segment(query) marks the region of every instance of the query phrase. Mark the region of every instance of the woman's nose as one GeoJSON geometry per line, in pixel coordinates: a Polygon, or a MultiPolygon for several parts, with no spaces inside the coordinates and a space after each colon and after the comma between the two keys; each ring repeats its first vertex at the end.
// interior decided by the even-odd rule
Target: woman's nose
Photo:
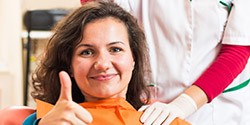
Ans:
{"type": "Polygon", "coordinates": [[[105,71],[109,69],[111,67],[111,63],[110,56],[107,54],[100,54],[97,58],[94,64],[94,68],[97,70],[105,71]]]}

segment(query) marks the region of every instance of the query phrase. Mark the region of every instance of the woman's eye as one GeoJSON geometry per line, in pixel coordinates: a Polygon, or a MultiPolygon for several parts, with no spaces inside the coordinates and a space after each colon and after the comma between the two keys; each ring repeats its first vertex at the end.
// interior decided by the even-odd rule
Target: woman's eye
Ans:
{"type": "Polygon", "coordinates": [[[86,56],[95,54],[94,53],[94,51],[92,50],[84,50],[82,51],[81,51],[80,55],[85,55],[86,56]]]}
{"type": "Polygon", "coordinates": [[[112,49],[111,47],[111,52],[118,52],[122,51],[122,49],[117,47],[113,47],[112,49]]]}

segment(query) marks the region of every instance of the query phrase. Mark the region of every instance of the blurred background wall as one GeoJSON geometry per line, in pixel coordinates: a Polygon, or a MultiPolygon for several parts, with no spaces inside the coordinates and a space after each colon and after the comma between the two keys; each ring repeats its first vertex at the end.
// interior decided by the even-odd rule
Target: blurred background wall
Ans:
{"type": "MultiPolygon", "coordinates": [[[[25,52],[27,51],[25,47],[27,41],[26,37],[27,33],[23,24],[23,16],[25,12],[29,10],[50,9],[73,9],[81,5],[80,4],[79,0],[11,0],[13,1],[5,0],[0,0],[0,109],[8,106],[15,105],[25,105],[24,98],[27,95],[24,95],[24,89],[26,62],[26,56],[25,52]]],[[[44,46],[44,40],[50,35],[42,35],[45,33],[50,31],[36,31],[35,38],[32,38],[32,43],[30,60],[32,64],[34,60],[35,56],[39,55],[39,52],[41,52],[44,46]]],[[[30,65],[31,67],[31,72],[35,67],[35,65],[30,65]]],[[[29,105],[33,104],[27,103],[29,105]]]]}

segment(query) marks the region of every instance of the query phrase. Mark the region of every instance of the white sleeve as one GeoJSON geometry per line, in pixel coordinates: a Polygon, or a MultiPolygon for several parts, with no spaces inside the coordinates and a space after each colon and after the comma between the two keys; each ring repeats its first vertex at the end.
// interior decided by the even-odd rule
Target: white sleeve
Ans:
{"type": "Polygon", "coordinates": [[[132,14],[138,13],[137,12],[137,10],[140,5],[138,4],[140,4],[140,0],[114,0],[115,4],[116,3],[122,7],[127,11],[131,13],[132,14]]]}
{"type": "Polygon", "coordinates": [[[226,25],[224,34],[223,41],[224,44],[241,45],[250,45],[250,0],[233,0],[233,4],[232,9],[229,15],[227,25],[226,25]]]}

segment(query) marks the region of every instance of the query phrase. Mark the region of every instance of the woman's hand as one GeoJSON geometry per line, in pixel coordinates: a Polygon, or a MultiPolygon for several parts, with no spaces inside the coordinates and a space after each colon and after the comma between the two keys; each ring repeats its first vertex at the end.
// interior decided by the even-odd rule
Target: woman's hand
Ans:
{"type": "Polygon", "coordinates": [[[91,123],[93,118],[92,117],[90,113],[85,109],[76,103],[72,100],[71,88],[71,84],[72,84],[69,76],[66,72],[62,71],[59,74],[61,86],[61,90],[59,99],[58,100],[53,109],[49,112],[40,120],[39,125],[86,125],[91,123]]]}

